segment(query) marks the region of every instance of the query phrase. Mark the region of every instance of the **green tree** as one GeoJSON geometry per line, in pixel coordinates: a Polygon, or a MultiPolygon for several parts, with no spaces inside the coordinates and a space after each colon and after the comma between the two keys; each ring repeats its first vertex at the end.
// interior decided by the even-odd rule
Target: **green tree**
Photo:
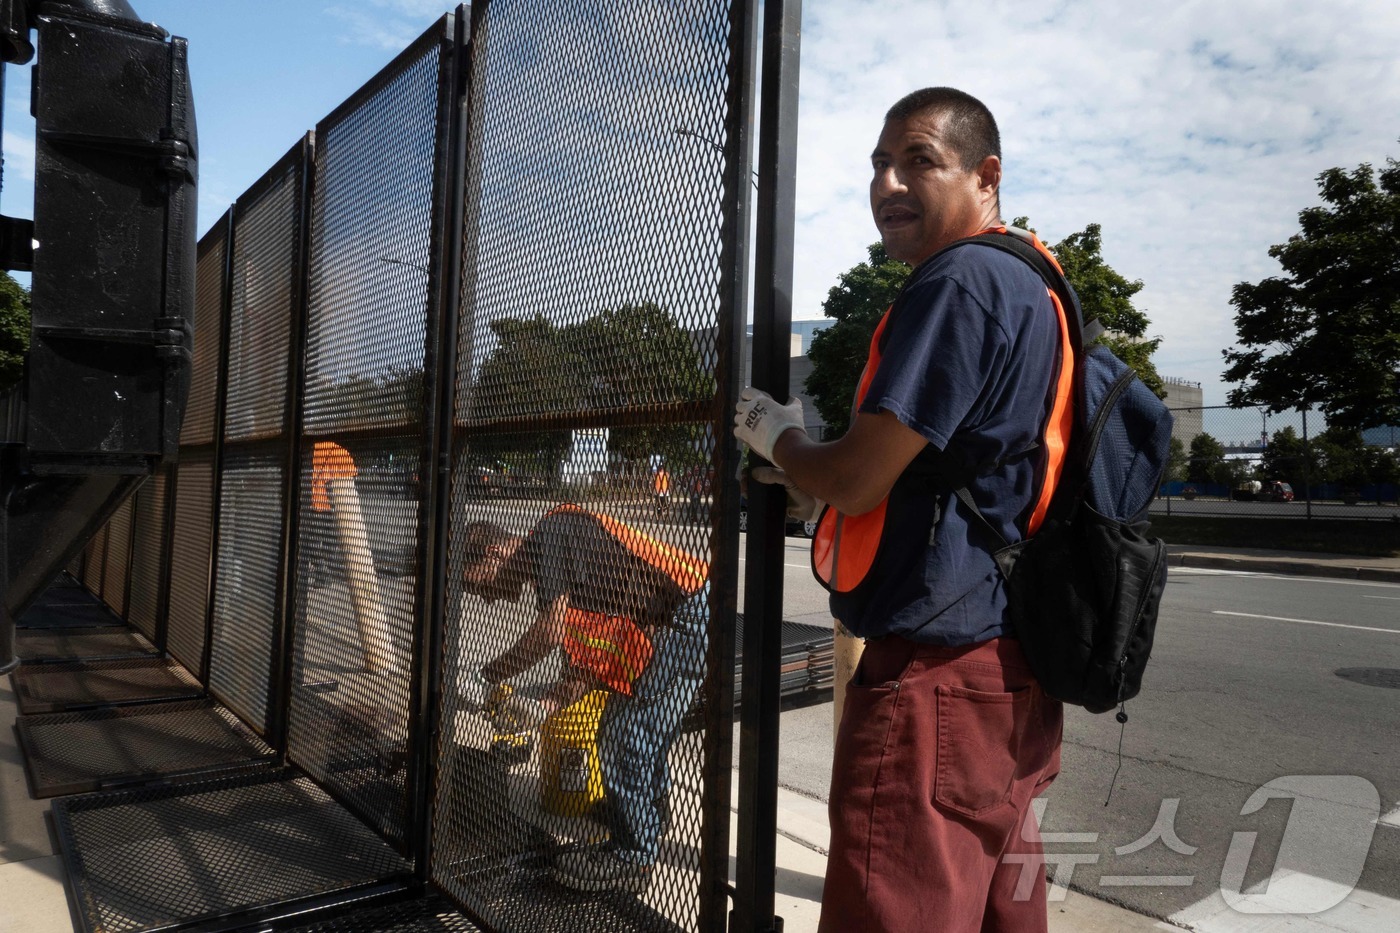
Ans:
{"type": "Polygon", "coordinates": [[[1188,482],[1201,484],[1219,482],[1222,468],[1225,463],[1224,448],[1220,441],[1207,433],[1202,433],[1195,436],[1190,443],[1187,477],[1188,482]]]}
{"type": "MultiPolygon", "coordinates": [[[[869,258],[841,275],[822,306],[824,314],[836,322],[815,336],[808,354],[814,367],[805,384],[830,432],[838,436],[848,429],[852,399],[867,357],[869,343],[880,318],[897,295],[909,272],[908,266],[888,256],[879,242],[868,247],[869,258]]],[[[1163,383],[1151,359],[1161,340],[1144,338],[1150,322],[1144,313],[1133,305],[1132,298],[1144,287],[1142,281],[1129,281],[1103,261],[1101,227],[1092,223],[1082,231],[1069,236],[1051,248],[1079,297],[1086,318],[1097,318],[1109,331],[1098,339],[1135,371],[1159,397],[1165,394],[1163,383]]],[[[1014,220],[1014,226],[1027,227],[1027,217],[1014,220]]]]}
{"type": "Polygon", "coordinates": [[[1238,347],[1224,351],[1226,381],[1241,384],[1228,394],[1231,406],[1261,405],[1272,411],[1319,406],[1333,427],[1362,428],[1400,421],[1400,252],[1396,248],[1396,231],[1400,229],[1400,163],[1388,158],[1386,167],[1377,174],[1367,162],[1350,172],[1334,167],[1317,176],[1323,205],[1299,212],[1300,232],[1269,250],[1286,275],[1237,284],[1232,291],[1238,347]]]}
{"type": "Polygon", "coordinates": [[[1189,459],[1183,442],[1178,437],[1171,437],[1169,444],[1169,454],[1163,477],[1163,483],[1181,481],[1186,478],[1189,459]]]}
{"type": "MultiPolygon", "coordinates": [[[[704,368],[694,339],[669,312],[650,301],[608,309],[562,331],[563,342],[583,361],[584,390],[587,408],[638,410],[683,406],[712,399],[715,391],[713,376],[704,368]]],[[[609,448],[625,460],[638,464],[659,453],[674,469],[682,463],[693,466],[700,456],[695,443],[697,435],[694,425],[662,417],[611,429],[609,448]]]]}
{"type": "Polygon", "coordinates": [[[497,344],[480,369],[466,404],[467,420],[485,426],[501,422],[521,422],[521,428],[508,433],[487,429],[469,433],[468,455],[478,462],[500,461],[527,472],[526,460],[537,456],[542,463],[553,465],[564,459],[572,441],[569,429],[528,427],[529,421],[566,412],[576,412],[584,406],[586,379],[583,358],[563,341],[559,329],[540,313],[528,318],[498,318],[489,324],[497,344]]]}
{"type": "Polygon", "coordinates": [[[1374,459],[1359,430],[1331,425],[1327,430],[1321,433],[1314,442],[1318,460],[1319,481],[1336,484],[1348,493],[1354,493],[1370,482],[1371,467],[1374,459]]]}
{"type": "Polygon", "coordinates": [[[563,460],[573,440],[568,427],[531,427],[585,412],[612,411],[636,415],[631,424],[611,428],[608,449],[628,461],[641,462],[658,453],[674,467],[699,463],[698,441],[704,430],[678,416],[686,406],[701,406],[714,397],[714,378],[703,365],[694,340],[668,311],[649,301],[601,311],[580,322],[559,326],[541,315],[520,319],[497,319],[490,324],[498,343],[482,366],[470,397],[467,418],[489,429],[472,433],[471,456],[502,462],[526,470],[563,460]],[[520,430],[505,434],[487,427],[505,421],[520,422],[520,430]]]}
{"type": "MultiPolygon", "coordinates": [[[[1164,384],[1151,359],[1161,342],[1161,338],[1145,338],[1150,321],[1144,312],[1133,305],[1132,300],[1145,286],[1141,280],[1129,281],[1105,262],[1102,256],[1102,238],[1100,224],[1089,224],[1083,231],[1072,234],[1050,248],[1078,296],[1086,320],[1098,320],[1108,331],[1097,339],[1135,371],[1145,384],[1160,397],[1166,396],[1164,384]]],[[[1028,218],[1017,218],[1014,226],[1025,226],[1028,218]]]]}
{"type": "Polygon", "coordinates": [[[849,428],[851,407],[858,381],[865,364],[872,335],[882,315],[894,300],[908,275],[909,266],[889,257],[881,242],[868,246],[868,261],[860,263],[841,275],[822,306],[824,314],[836,322],[814,335],[808,354],[814,366],[805,385],[830,433],[838,437],[849,428]]]}
{"type": "Polygon", "coordinates": [[[4,392],[19,382],[23,376],[25,360],[28,352],[31,321],[29,293],[7,273],[0,271],[0,392],[4,392]]]}
{"type": "Polygon", "coordinates": [[[1311,462],[1311,448],[1297,433],[1292,426],[1286,426],[1273,434],[1263,453],[1261,460],[1261,481],[1277,480],[1289,483],[1301,499],[1304,495],[1309,481],[1316,481],[1315,468],[1311,462]]]}

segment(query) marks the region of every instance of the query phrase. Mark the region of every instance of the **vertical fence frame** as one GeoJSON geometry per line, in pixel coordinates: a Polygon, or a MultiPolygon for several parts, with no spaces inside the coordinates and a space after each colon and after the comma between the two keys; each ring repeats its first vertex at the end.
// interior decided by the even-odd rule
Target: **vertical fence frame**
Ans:
{"type": "MultiPolygon", "coordinates": [[[[284,472],[296,455],[288,450],[276,451],[276,444],[292,449],[299,444],[292,420],[300,387],[292,381],[302,354],[301,316],[304,270],[297,248],[307,225],[306,206],[308,141],[304,136],[238,198],[231,210],[231,236],[226,265],[224,335],[225,360],[218,414],[219,448],[216,482],[216,510],[211,551],[211,582],[208,599],[205,652],[200,679],[209,694],[239,713],[241,704],[221,695],[214,683],[213,659],[217,631],[214,625],[221,594],[220,561],[224,533],[225,475],[232,454],[246,451],[255,456],[267,449],[284,472]],[[258,434],[255,430],[230,438],[230,409],[235,388],[245,397],[257,384],[256,373],[239,373],[238,386],[234,386],[231,339],[234,325],[233,297],[240,284],[247,290],[247,282],[234,265],[240,257],[239,238],[255,249],[262,244],[254,242],[242,231],[247,218],[263,207],[267,197],[275,196],[290,172],[296,174],[290,214],[295,227],[287,264],[287,308],[273,308],[273,315],[286,314],[287,341],[281,397],[272,407],[280,413],[280,429],[274,434],[258,434]]],[[[293,479],[284,474],[280,479],[279,540],[266,544],[277,552],[268,624],[268,660],[261,700],[264,706],[261,721],[248,723],[260,736],[271,737],[280,716],[273,703],[283,661],[280,652],[285,621],[282,595],[291,574],[286,562],[289,506],[287,491],[293,479]]],[[[255,295],[245,294],[238,311],[240,329],[267,322],[253,316],[262,310],[250,304],[255,295]]]]}

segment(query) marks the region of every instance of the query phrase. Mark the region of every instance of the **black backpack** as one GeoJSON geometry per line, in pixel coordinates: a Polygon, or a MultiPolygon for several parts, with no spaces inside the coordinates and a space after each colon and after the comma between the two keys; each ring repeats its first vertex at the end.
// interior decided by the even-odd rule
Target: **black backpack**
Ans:
{"type": "Polygon", "coordinates": [[[1151,650],[1158,611],[1167,576],[1166,545],[1149,534],[1146,510],[1157,493],[1168,456],[1173,418],[1161,400],[1111,350],[1091,342],[1104,329],[1094,321],[1086,328],[1077,297],[1058,269],[1014,228],[1006,234],[989,233],[959,241],[994,247],[1018,256],[1036,270],[1062,303],[1074,350],[1074,420],[1062,472],[1043,521],[1034,535],[1011,545],[979,511],[965,485],[954,492],[999,545],[994,555],[1007,586],[1010,618],[1032,670],[1047,694],[1095,713],[1107,712],[1137,694],[1151,650]]]}

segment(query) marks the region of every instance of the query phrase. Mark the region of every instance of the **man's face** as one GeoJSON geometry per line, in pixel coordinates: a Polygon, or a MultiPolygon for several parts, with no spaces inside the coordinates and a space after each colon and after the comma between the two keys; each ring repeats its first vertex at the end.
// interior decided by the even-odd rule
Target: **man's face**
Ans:
{"type": "Polygon", "coordinates": [[[945,114],[928,110],[901,120],[886,122],[872,157],[873,176],[870,185],[871,210],[889,256],[915,266],[952,241],[973,234],[996,222],[996,187],[1000,179],[1000,161],[991,155],[972,171],[962,169],[961,160],[943,135],[945,114]]]}

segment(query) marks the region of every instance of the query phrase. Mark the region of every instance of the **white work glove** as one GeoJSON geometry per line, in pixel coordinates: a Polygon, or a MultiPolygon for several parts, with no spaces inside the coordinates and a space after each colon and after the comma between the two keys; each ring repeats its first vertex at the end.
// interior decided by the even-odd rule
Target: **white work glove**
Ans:
{"type": "Polygon", "coordinates": [[[794,520],[804,522],[812,522],[818,519],[825,505],[823,501],[798,487],[787,473],[780,468],[760,466],[751,471],[752,478],[761,483],[785,486],[787,496],[787,515],[794,520]]]}
{"type": "Polygon", "coordinates": [[[486,680],[479,669],[471,669],[464,673],[459,689],[459,696],[464,710],[473,713],[482,712],[486,707],[491,693],[495,686],[486,680]]]}
{"type": "Polygon", "coordinates": [[[780,435],[791,428],[805,432],[803,412],[800,400],[792,397],[787,404],[780,404],[764,391],[747,387],[741,391],[734,421],[734,436],[766,460],[773,461],[773,448],[780,435]]]}
{"type": "Polygon", "coordinates": [[[491,718],[492,724],[498,734],[517,734],[535,731],[548,718],[549,712],[541,701],[525,696],[518,692],[512,692],[493,703],[491,718]]]}

